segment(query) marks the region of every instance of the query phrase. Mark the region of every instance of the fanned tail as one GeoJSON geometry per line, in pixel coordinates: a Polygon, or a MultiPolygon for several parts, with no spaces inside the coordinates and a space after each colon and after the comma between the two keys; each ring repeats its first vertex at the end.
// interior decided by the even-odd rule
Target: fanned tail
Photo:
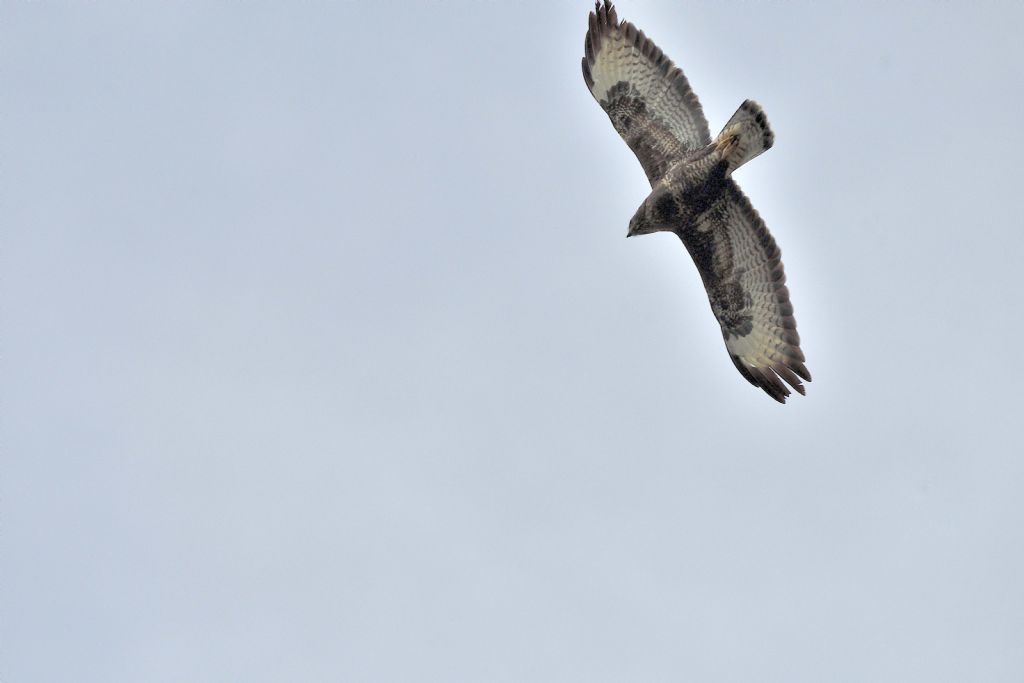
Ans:
{"type": "Polygon", "coordinates": [[[728,174],[773,146],[774,135],[770,128],[766,117],[760,105],[751,100],[746,100],[737,110],[716,139],[715,144],[729,164],[728,174]]]}

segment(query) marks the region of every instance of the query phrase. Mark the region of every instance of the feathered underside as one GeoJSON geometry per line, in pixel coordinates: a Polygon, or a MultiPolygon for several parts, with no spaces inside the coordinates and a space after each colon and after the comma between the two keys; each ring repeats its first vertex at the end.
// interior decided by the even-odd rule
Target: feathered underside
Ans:
{"type": "Polygon", "coordinates": [[[672,164],[688,152],[703,148],[710,143],[709,129],[700,104],[682,71],[641,31],[629,22],[620,22],[612,5],[606,0],[604,5],[598,4],[589,17],[589,28],[585,38],[585,55],[582,64],[584,78],[592,94],[609,116],[614,126],[638,158],[652,185],[664,176],[672,164]]]}
{"type": "Polygon", "coordinates": [[[741,374],[776,400],[784,403],[792,388],[802,394],[806,393],[801,380],[811,382],[811,376],[805,365],[779,248],[755,209],[735,182],[727,178],[722,190],[694,229],[680,232],[680,236],[694,260],[705,284],[712,310],[719,322],[730,358],[741,374]]]}
{"type": "Polygon", "coordinates": [[[781,403],[794,391],[805,393],[802,382],[811,380],[800,345],[779,249],[763,221],[735,182],[725,174],[771,146],[773,137],[759,106],[746,101],[727,126],[732,136],[720,137],[718,153],[751,134],[759,143],[748,149],[740,147],[729,157],[723,157],[721,174],[702,184],[700,178],[683,179],[695,151],[706,149],[711,142],[708,125],[699,102],[684,75],[645,34],[630,23],[619,20],[609,0],[604,0],[590,15],[582,67],[586,85],[641,164],[651,184],[672,190],[675,196],[685,197],[695,181],[700,200],[686,205],[692,216],[677,231],[701,273],[713,312],[719,322],[731,360],[743,377],[781,403]]]}

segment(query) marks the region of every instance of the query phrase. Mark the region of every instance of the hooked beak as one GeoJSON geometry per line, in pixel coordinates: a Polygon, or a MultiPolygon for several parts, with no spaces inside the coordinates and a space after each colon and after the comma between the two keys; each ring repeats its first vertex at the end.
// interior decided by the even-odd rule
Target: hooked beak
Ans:
{"type": "Polygon", "coordinates": [[[634,216],[629,223],[628,231],[626,237],[628,238],[637,235],[638,223],[639,222],[637,216],[634,216]]]}

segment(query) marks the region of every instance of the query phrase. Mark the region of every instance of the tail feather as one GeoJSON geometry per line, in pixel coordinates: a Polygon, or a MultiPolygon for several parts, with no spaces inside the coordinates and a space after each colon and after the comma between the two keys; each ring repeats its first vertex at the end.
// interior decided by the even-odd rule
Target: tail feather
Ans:
{"type": "Polygon", "coordinates": [[[727,173],[730,173],[740,166],[773,146],[774,137],[762,108],[754,101],[748,100],[742,103],[716,139],[715,144],[729,164],[727,173]]]}

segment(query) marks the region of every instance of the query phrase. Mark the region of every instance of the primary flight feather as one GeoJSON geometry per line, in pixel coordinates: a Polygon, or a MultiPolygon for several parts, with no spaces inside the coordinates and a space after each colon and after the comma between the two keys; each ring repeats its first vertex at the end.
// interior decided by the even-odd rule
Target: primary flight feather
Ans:
{"type": "Polygon", "coordinates": [[[741,375],[782,404],[792,388],[804,395],[802,380],[811,381],[796,329],[779,249],[766,226],[730,174],[741,165],[770,148],[775,138],[758,103],[745,101],[713,141],[702,108],[683,73],[634,24],[618,20],[614,7],[607,0],[590,14],[582,68],[586,84],[618,132],[638,158],[653,188],[629,223],[629,236],[669,230],[679,236],[697,266],[732,360],[741,375]]]}

